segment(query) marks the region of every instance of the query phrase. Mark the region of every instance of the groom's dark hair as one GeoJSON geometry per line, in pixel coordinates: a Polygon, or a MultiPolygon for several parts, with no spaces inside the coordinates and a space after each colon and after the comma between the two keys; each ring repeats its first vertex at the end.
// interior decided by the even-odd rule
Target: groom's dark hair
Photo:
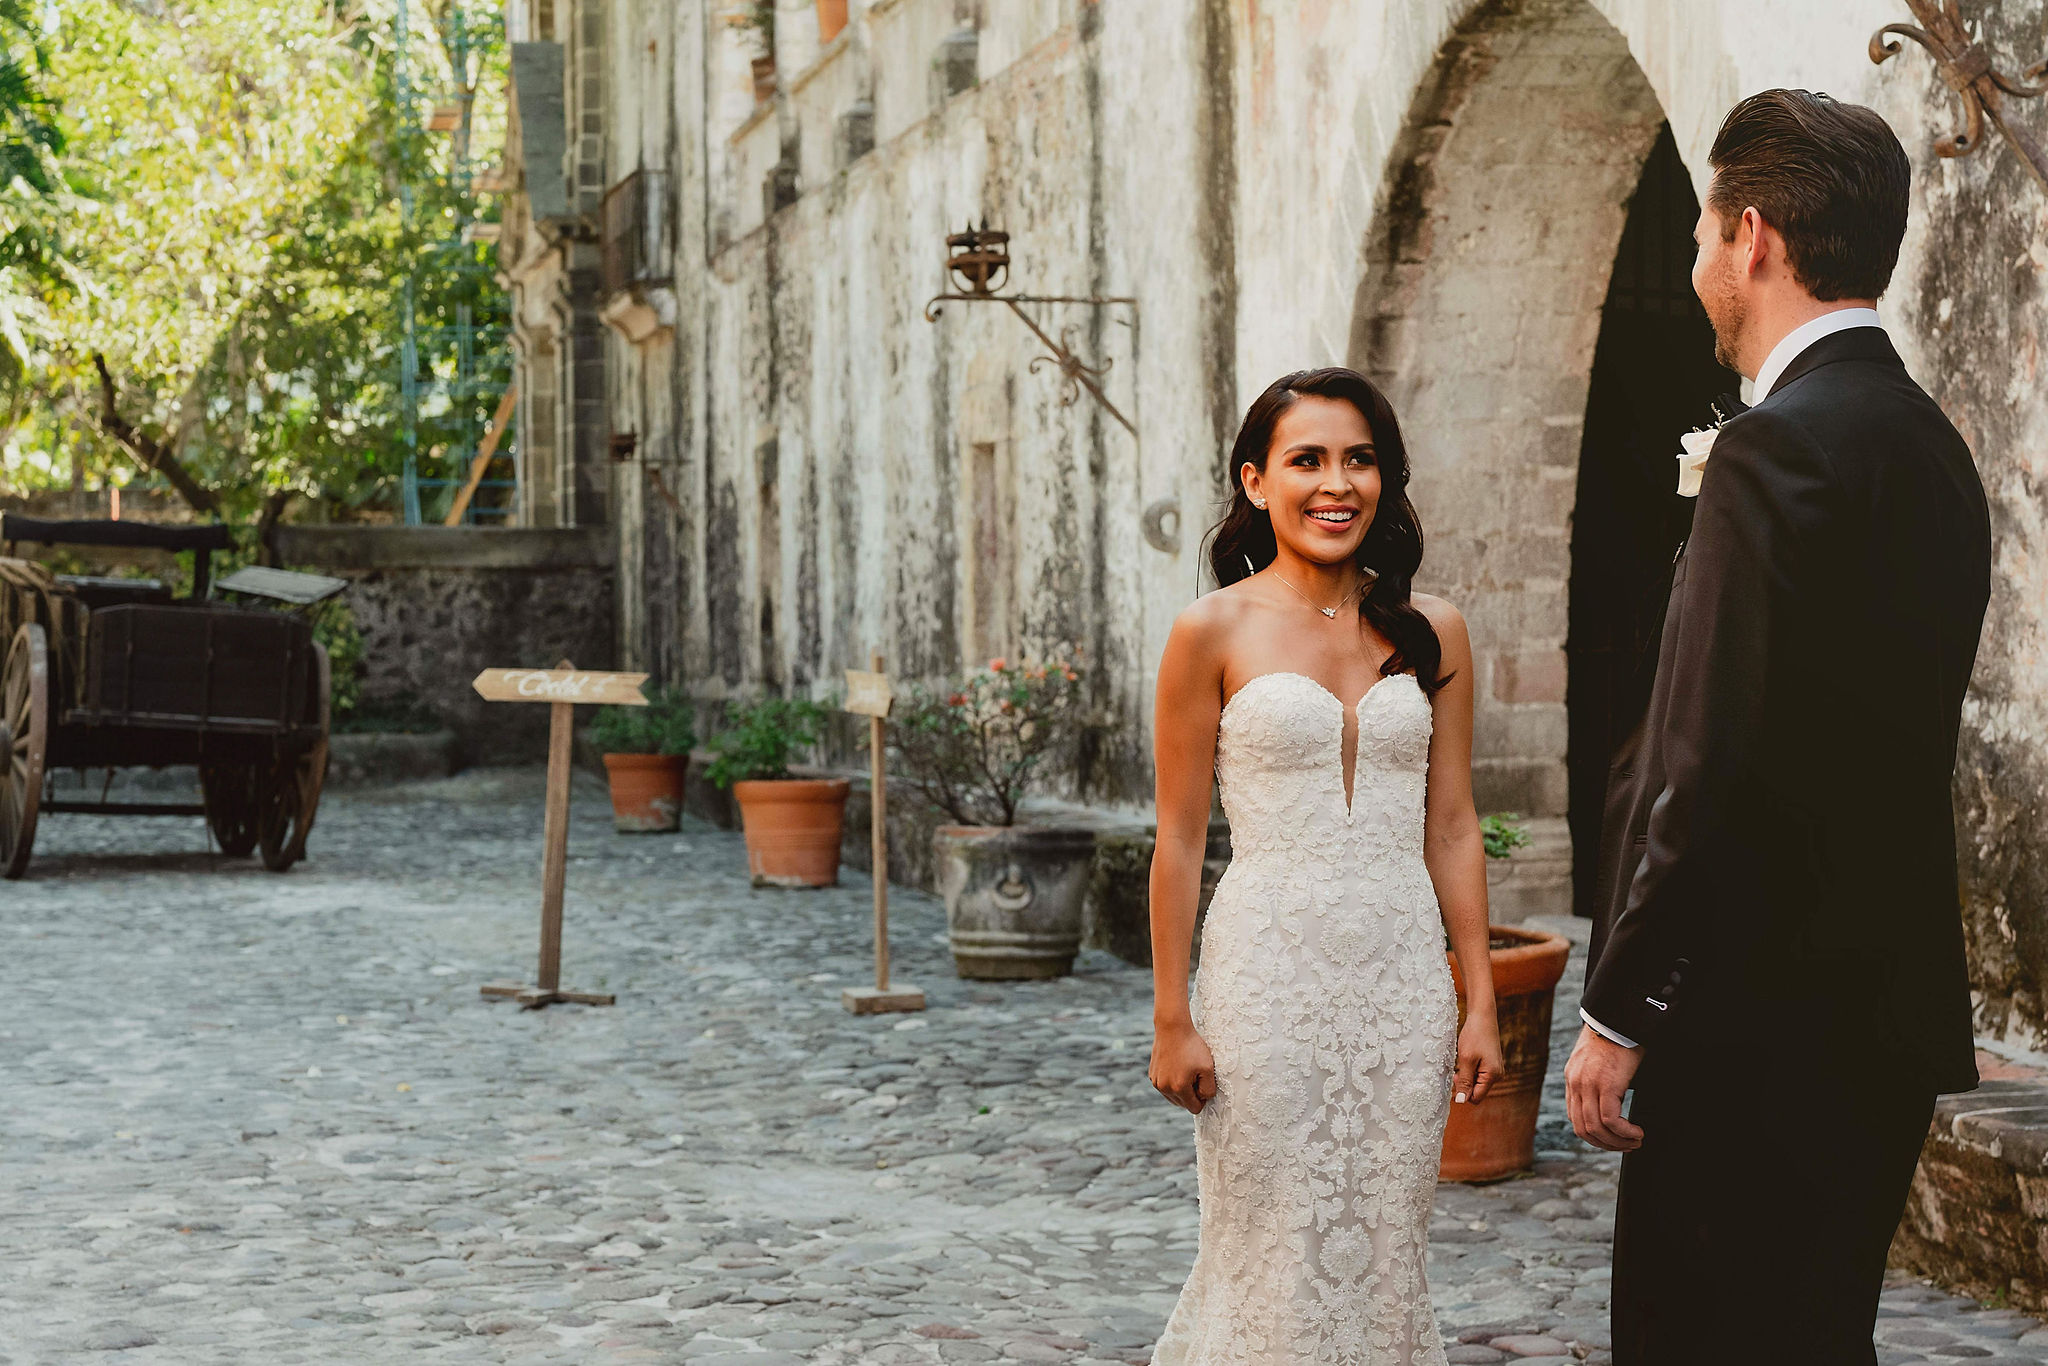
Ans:
{"type": "Polygon", "coordinates": [[[1715,173],[1707,202],[1721,218],[1724,240],[1733,236],[1744,209],[1753,207],[1785,240],[1787,263],[1797,281],[1819,301],[1879,297],[1889,283],[1906,225],[1910,179],[1909,160],[1890,126],[1873,110],[1805,90],[1773,89],[1747,97],[1728,112],[1707,158],[1715,173]]]}

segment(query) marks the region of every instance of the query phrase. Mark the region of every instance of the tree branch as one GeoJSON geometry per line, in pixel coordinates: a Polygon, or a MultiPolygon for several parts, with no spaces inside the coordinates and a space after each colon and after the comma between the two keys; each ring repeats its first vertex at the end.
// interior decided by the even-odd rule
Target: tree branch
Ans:
{"type": "Polygon", "coordinates": [[[272,539],[275,528],[287,506],[296,495],[296,490],[289,488],[278,488],[269,491],[264,497],[258,521],[255,539],[259,564],[270,567],[277,567],[277,558],[272,539]]]}
{"type": "Polygon", "coordinates": [[[99,377],[101,396],[100,424],[103,430],[128,452],[145,471],[158,474],[165,478],[193,510],[203,515],[219,515],[218,495],[196,481],[172,453],[159,442],[134,427],[119,413],[116,386],[102,354],[95,352],[92,359],[99,377]]]}

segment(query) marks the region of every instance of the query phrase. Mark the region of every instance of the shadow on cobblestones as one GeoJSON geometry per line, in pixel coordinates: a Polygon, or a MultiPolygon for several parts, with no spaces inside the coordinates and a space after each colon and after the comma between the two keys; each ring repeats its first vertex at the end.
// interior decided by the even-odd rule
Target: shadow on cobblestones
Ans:
{"type": "MultiPolygon", "coordinates": [[[[570,851],[564,985],[618,992],[617,1007],[527,1012],[477,996],[480,982],[530,976],[536,942],[540,774],[487,769],[436,783],[329,795],[306,862],[285,877],[207,855],[200,822],[54,818],[28,881],[1,888],[0,936],[18,983],[0,1040],[9,1058],[0,1213],[9,1251],[0,1292],[0,1362],[66,1362],[105,1351],[139,1363],[371,1362],[397,1352],[449,1362],[1143,1362],[1192,1258],[1195,1229],[1191,1124],[1145,1085],[1149,975],[1088,953],[1068,980],[996,988],[952,977],[937,903],[909,890],[892,893],[898,972],[932,997],[924,1016],[851,1018],[836,993],[869,974],[866,880],[812,893],[750,889],[738,836],[695,824],[672,838],[614,835],[599,786],[580,778],[570,851]]],[[[1552,1094],[1538,1173],[1486,1188],[1444,1188],[1433,1230],[1432,1279],[1456,1361],[1505,1360],[1492,1341],[1602,1359],[1614,1164],[1571,1140],[1552,1094]]],[[[2034,1362],[2048,1353],[2014,1340],[2034,1323],[1905,1285],[1887,1324],[2034,1362]]],[[[1901,1341],[1885,1362],[1917,1360],[1917,1342],[1901,1341]]],[[[1558,1006],[1561,1044],[1576,1018],[1569,998],[1558,1006]]]]}

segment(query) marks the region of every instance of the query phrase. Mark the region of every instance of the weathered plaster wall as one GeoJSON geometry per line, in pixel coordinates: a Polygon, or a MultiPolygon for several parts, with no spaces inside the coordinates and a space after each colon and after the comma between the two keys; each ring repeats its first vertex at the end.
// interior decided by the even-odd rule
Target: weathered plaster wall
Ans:
{"type": "Polygon", "coordinates": [[[901,0],[875,9],[809,71],[792,75],[783,108],[753,110],[718,142],[721,32],[697,50],[696,100],[708,110],[704,167],[678,166],[684,204],[701,195],[705,264],[689,284],[678,270],[680,390],[669,406],[684,441],[663,481],[689,491],[676,522],[676,630],[665,663],[704,692],[827,687],[879,647],[898,676],[935,677],[991,655],[1075,645],[1093,666],[1095,723],[1074,789],[1108,801],[1140,802],[1149,792],[1144,716],[1163,627],[1194,592],[1196,549],[1216,454],[1237,414],[1209,383],[1235,301],[1185,286],[1191,267],[1229,274],[1230,204],[1197,178],[1158,173],[1161,163],[1229,162],[1226,129],[1191,74],[1229,36],[1221,4],[1191,6],[1180,16],[1072,1],[989,8],[981,15],[979,83],[948,95],[931,62],[971,10],[948,0],[901,0]],[[1148,450],[1087,398],[1065,406],[1057,374],[1028,372],[1038,347],[1022,324],[999,307],[951,304],[930,324],[919,311],[944,286],[944,235],[983,218],[1012,232],[1013,287],[1044,294],[1138,296],[1158,314],[1048,304],[1036,314],[1090,359],[1108,359],[1111,399],[1140,426],[1148,450]],[[872,103],[879,145],[857,158],[832,149],[840,125],[831,98],[872,103]],[[1175,494],[1185,499],[1180,551],[1154,550],[1139,534],[1145,504],[1175,494]],[[784,162],[800,167],[800,197],[775,213],[757,173],[778,163],[763,148],[771,133],[784,162]],[[930,43],[912,60],[886,60],[860,46],[888,35],[930,43]]]}
{"type": "MultiPolygon", "coordinates": [[[[1915,156],[1916,225],[1887,312],[1911,367],[1970,441],[1990,498],[1994,544],[1993,596],[1964,717],[1956,789],[1962,880],[1982,1033],[2036,1049],[2048,1048],[2048,364],[2048,198],[1996,134],[1975,158],[1943,161],[1928,151],[1932,140],[1961,126],[1926,58],[1911,48],[1894,62],[1879,96],[1915,156]]],[[[2038,1],[2004,4],[1986,20],[1985,42],[2012,70],[2038,58],[2048,7],[2038,1]]],[[[2020,111],[2040,136],[2048,130],[2048,112],[2037,103],[2020,111]]]]}
{"type": "MultiPolygon", "coordinates": [[[[806,0],[781,0],[782,92],[757,106],[743,49],[710,7],[612,0],[608,172],[666,168],[673,188],[674,331],[636,344],[609,336],[610,421],[640,434],[637,460],[611,472],[620,540],[622,653],[709,696],[776,688],[821,691],[879,647],[898,676],[934,676],[984,656],[1076,641],[1095,664],[1095,742],[1065,795],[1142,807],[1148,795],[1151,675],[1170,620],[1201,588],[1200,537],[1216,510],[1224,450],[1245,402],[1281,371],[1351,359],[1379,370],[1405,412],[1431,550],[1418,584],[1465,607],[1480,651],[1482,804],[1562,809],[1564,582],[1572,466],[1600,305],[1634,175],[1662,118],[1703,190],[1706,149],[1728,105],[1752,89],[1795,84],[1872,104],[1892,120],[1916,161],[1915,222],[1885,311],[1909,363],[1972,440],[1996,507],[2000,583],[1967,718],[1957,798],[1985,1026],[2021,1035],[2048,1021],[2048,860],[2037,847],[2048,805],[2048,530],[2041,511],[2048,408],[2038,376],[2048,203],[1998,142],[1967,163],[1937,162],[1928,145],[1954,121],[1952,98],[1920,52],[1876,69],[1864,50],[1873,29],[1906,15],[1894,0],[1181,0],[872,0],[833,45],[817,45],[806,0]],[[1016,289],[1137,296],[1137,327],[1080,307],[1042,310],[1085,356],[1111,359],[1109,394],[1140,427],[1135,440],[1088,402],[1063,408],[1056,376],[1026,370],[1037,349],[1018,321],[989,306],[954,306],[928,324],[918,308],[943,286],[943,235],[982,217],[1012,233],[1016,289]],[[1179,548],[1147,546],[1138,519],[1157,498],[1179,501],[1179,548]]],[[[2014,70],[2036,58],[2043,0],[2002,4],[1985,39],[2014,70]]]]}

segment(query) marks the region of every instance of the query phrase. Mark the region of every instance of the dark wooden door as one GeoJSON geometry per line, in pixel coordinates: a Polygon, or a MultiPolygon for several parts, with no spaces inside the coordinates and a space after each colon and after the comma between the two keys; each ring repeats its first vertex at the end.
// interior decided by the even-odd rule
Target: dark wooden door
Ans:
{"type": "Polygon", "coordinates": [[[1668,127],[1661,130],[1631,203],[1607,294],[1589,389],[1572,530],[1568,633],[1569,813],[1574,855],[1574,908],[1590,916],[1608,764],[1647,706],[1672,560],[1690,525],[1693,502],[1675,494],[1681,433],[1711,423],[1714,398],[1736,392],[1740,379],[1714,361],[1714,335],[1689,281],[1695,250],[1690,236],[1700,208],[1668,127]]]}

